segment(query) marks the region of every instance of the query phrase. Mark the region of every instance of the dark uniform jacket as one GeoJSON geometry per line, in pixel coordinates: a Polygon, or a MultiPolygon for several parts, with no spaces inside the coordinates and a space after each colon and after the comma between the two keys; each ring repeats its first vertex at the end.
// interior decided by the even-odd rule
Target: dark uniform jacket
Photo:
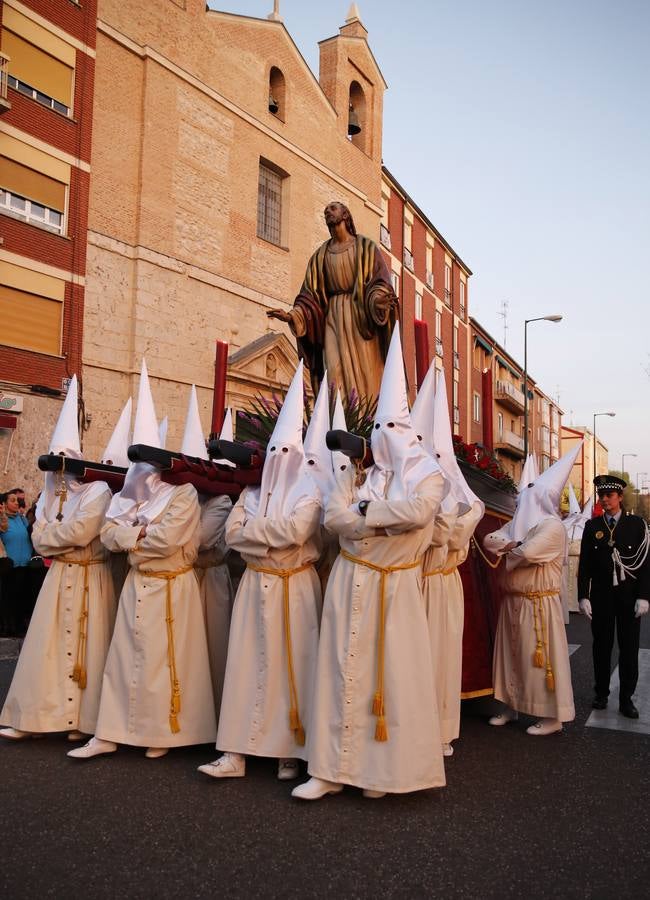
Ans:
{"type": "MultiPolygon", "coordinates": [[[[615,590],[620,598],[633,599],[650,599],[650,552],[641,568],[633,573],[635,577],[627,573],[623,582],[620,578],[620,570],[617,565],[617,577],[620,585],[615,588],[613,584],[613,566],[612,553],[614,548],[609,546],[610,530],[603,517],[599,516],[587,522],[584,529],[581,545],[578,573],[578,599],[604,596],[615,590]]],[[[624,558],[634,556],[644,539],[646,532],[646,526],[644,520],[638,516],[627,514],[623,511],[614,531],[613,539],[624,563],[628,564],[632,561],[624,558]]]]}

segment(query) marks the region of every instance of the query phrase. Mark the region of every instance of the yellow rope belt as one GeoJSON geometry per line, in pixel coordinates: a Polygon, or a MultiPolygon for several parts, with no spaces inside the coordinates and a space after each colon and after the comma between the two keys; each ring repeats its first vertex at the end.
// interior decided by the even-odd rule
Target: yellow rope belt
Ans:
{"type": "Polygon", "coordinates": [[[289,728],[294,734],[295,743],[303,747],[305,743],[305,732],[300,719],[298,698],[293,661],[289,598],[289,578],[294,575],[313,568],[313,562],[293,569],[275,569],[258,566],[248,563],[247,567],[253,571],[281,578],[283,583],[283,609],[284,635],[286,651],[289,695],[289,728]]]}
{"type": "Polygon", "coordinates": [[[486,555],[483,551],[479,543],[473,535],[470,540],[470,542],[479,553],[480,555],[490,568],[495,569],[499,566],[501,562],[505,555],[498,556],[496,562],[492,562],[486,555]]]}
{"type": "Polygon", "coordinates": [[[340,554],[347,560],[380,573],[380,604],[377,643],[377,673],[376,688],[372,705],[372,714],[377,717],[375,732],[375,741],[388,741],[388,732],[385,720],[384,685],[385,653],[385,586],[386,576],[396,572],[416,568],[421,565],[421,560],[406,564],[382,567],[369,561],[356,557],[341,549],[340,554]]]}
{"type": "Polygon", "coordinates": [[[520,596],[531,600],[533,605],[534,625],[536,642],[536,646],[533,656],[533,666],[546,669],[546,685],[548,690],[552,692],[555,690],[554,674],[552,670],[550,659],[548,637],[548,626],[544,614],[542,599],[546,597],[558,596],[559,590],[547,590],[545,591],[534,591],[515,593],[515,596],[520,596]]]}
{"type": "Polygon", "coordinates": [[[84,573],[82,608],[79,618],[79,629],[76,654],[73,669],[72,679],[77,683],[80,690],[84,690],[87,685],[86,652],[87,644],[87,627],[89,611],[89,584],[88,571],[89,567],[103,563],[104,559],[94,559],[86,561],[73,560],[62,555],[55,559],[68,565],[75,565],[83,567],[84,573]]]}
{"type": "Polygon", "coordinates": [[[426,572],[422,573],[423,577],[428,577],[434,575],[442,575],[447,576],[457,571],[458,566],[454,566],[450,568],[437,568],[433,570],[426,572]]]}
{"type": "Polygon", "coordinates": [[[170,687],[171,691],[170,702],[169,725],[172,734],[176,734],[181,730],[178,721],[178,715],[181,710],[181,695],[176,666],[173,625],[171,586],[172,581],[178,576],[194,570],[192,565],[169,571],[139,570],[142,575],[166,581],[166,621],[168,648],[168,665],[170,676],[170,687]]]}

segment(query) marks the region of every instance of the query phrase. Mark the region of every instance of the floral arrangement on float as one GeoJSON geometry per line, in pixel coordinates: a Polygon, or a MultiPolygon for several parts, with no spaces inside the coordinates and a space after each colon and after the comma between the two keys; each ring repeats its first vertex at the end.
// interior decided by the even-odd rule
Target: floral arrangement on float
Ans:
{"type": "Polygon", "coordinates": [[[495,480],[500,488],[509,493],[516,494],[518,490],[517,484],[503,468],[495,454],[480,443],[465,443],[460,435],[453,435],[454,452],[458,459],[477,469],[495,480]]]}

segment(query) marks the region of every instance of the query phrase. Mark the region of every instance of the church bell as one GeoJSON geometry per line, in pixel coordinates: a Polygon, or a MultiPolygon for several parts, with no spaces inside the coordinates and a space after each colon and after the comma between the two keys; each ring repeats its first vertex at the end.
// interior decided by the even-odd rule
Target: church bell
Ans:
{"type": "Polygon", "coordinates": [[[348,128],[347,132],[349,136],[353,136],[359,134],[361,131],[361,127],[359,123],[358,117],[351,103],[349,109],[348,124],[348,128]]]}

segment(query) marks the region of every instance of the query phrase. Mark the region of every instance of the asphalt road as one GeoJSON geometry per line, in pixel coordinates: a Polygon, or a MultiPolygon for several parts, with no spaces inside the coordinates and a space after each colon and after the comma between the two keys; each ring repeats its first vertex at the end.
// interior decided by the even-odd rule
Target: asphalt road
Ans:
{"type": "MultiPolygon", "coordinates": [[[[586,621],[572,615],[568,641],[581,645],[571,658],[577,717],[560,735],[534,739],[524,732],[531,719],[499,729],[486,726],[489,702],[472,700],[464,705],[461,738],[448,764],[446,789],[368,801],[354,788],[312,804],[290,800],[291,783],[276,781],[274,761],[250,759],[245,779],[215,781],[197,773],[196,767],[216,756],[211,746],[174,751],[160,760],[147,760],[141,750],[121,748],[115,755],[81,763],[65,757],[70,745],[60,736],[0,745],[0,897],[9,899],[47,897],[128,898],[278,897],[531,898],[643,898],[650,896],[649,735],[584,726],[590,713],[592,674],[589,630],[586,621]]],[[[14,669],[11,661],[0,662],[0,689],[3,697],[14,669]]],[[[650,621],[643,622],[642,646],[650,647],[650,621]]]]}

